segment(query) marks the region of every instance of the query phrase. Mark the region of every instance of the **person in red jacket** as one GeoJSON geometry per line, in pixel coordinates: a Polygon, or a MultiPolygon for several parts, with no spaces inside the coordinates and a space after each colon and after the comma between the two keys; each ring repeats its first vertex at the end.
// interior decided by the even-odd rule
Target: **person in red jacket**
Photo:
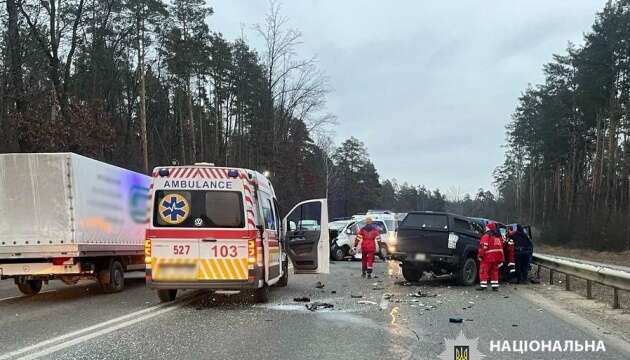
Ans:
{"type": "Polygon", "coordinates": [[[377,243],[377,239],[380,235],[380,229],[374,225],[372,219],[368,217],[365,221],[366,225],[359,230],[355,242],[355,247],[360,243],[362,255],[362,278],[367,274],[367,278],[371,278],[376,250],[378,248],[377,243]]]}
{"type": "Polygon", "coordinates": [[[480,278],[480,286],[478,290],[485,290],[488,285],[488,280],[490,279],[493,291],[497,291],[499,286],[499,268],[502,264],[504,260],[503,244],[503,240],[501,236],[497,231],[496,223],[491,222],[486,225],[486,232],[482,237],[480,241],[478,253],[480,264],[479,276],[480,278]]]}

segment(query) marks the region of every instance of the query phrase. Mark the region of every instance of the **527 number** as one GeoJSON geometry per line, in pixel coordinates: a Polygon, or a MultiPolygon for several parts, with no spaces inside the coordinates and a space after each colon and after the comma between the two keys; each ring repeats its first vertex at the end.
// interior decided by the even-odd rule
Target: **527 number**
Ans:
{"type": "Polygon", "coordinates": [[[229,245],[220,245],[218,246],[216,245],[211,247],[211,250],[215,258],[216,257],[233,257],[231,258],[237,257],[238,253],[237,250],[237,246],[233,245],[227,246],[229,245]]]}
{"type": "Polygon", "coordinates": [[[176,255],[188,255],[190,250],[190,245],[173,245],[173,254],[176,255]]]}

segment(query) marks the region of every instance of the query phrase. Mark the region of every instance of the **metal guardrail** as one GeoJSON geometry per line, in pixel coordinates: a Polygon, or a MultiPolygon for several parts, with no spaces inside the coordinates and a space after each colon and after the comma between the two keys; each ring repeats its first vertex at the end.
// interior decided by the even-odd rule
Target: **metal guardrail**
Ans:
{"type": "Polygon", "coordinates": [[[538,274],[539,279],[541,267],[549,269],[550,275],[550,284],[554,284],[554,272],[565,274],[565,285],[567,290],[571,290],[570,276],[586,280],[586,295],[588,299],[592,299],[592,282],[613,288],[613,308],[619,308],[619,290],[630,291],[630,272],[628,272],[608,267],[604,264],[598,265],[591,263],[582,263],[577,260],[573,261],[565,258],[559,258],[543,254],[533,253],[533,263],[538,265],[538,274]]]}

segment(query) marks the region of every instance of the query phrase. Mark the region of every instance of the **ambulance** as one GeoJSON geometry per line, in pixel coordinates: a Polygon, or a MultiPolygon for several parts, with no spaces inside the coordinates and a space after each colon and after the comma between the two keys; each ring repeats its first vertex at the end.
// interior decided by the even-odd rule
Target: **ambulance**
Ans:
{"type": "Polygon", "coordinates": [[[158,296],[163,303],[174,300],[179,289],[233,290],[251,292],[256,302],[267,302],[271,286],[287,287],[290,260],[295,274],[316,274],[329,272],[328,212],[326,198],[304,201],[294,206],[285,218],[280,217],[278,202],[272,185],[268,178],[259,172],[239,168],[219,167],[206,163],[198,163],[193,166],[171,166],[154,168],[150,192],[151,202],[151,219],[146,232],[145,248],[146,280],[149,287],[157,290],[158,296]]]}

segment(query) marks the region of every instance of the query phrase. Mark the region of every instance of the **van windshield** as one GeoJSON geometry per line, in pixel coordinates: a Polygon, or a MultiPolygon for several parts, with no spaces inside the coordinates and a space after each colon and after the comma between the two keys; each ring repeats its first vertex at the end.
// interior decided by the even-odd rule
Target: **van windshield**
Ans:
{"type": "Polygon", "coordinates": [[[230,191],[195,191],[173,190],[156,190],[153,217],[153,224],[157,227],[184,227],[207,228],[243,228],[245,224],[242,196],[240,192],[230,191]]]}

